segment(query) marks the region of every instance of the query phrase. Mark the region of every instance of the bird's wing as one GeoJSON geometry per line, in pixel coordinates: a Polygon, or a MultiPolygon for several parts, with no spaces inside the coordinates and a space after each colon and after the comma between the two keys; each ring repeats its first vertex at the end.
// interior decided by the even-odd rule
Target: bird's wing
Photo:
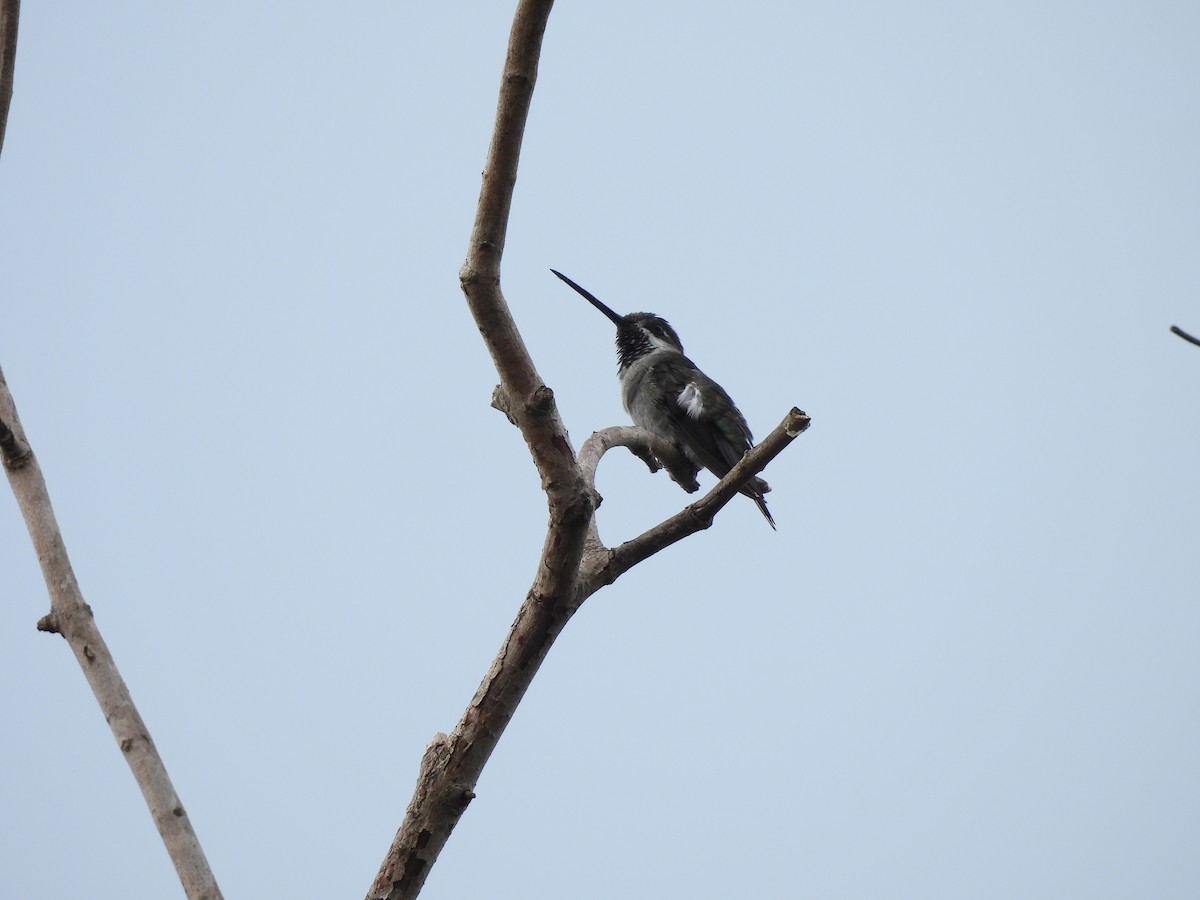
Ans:
{"type": "Polygon", "coordinates": [[[681,357],[683,366],[677,358],[673,363],[655,365],[648,376],[661,386],[661,409],[685,438],[698,460],[720,479],[739,461],[751,444],[751,434],[747,424],[727,393],[685,357],[681,357]],[[706,404],[718,406],[718,409],[706,409],[706,404]]]}

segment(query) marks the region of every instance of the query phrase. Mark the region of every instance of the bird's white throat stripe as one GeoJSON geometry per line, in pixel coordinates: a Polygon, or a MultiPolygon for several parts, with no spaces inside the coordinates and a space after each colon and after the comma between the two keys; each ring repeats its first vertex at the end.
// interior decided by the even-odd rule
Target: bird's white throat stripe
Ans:
{"type": "Polygon", "coordinates": [[[678,403],[692,419],[698,419],[703,411],[703,406],[700,389],[695,382],[689,382],[680,393],[678,397],[678,403]]]}
{"type": "Polygon", "coordinates": [[[679,348],[670,342],[642,327],[642,331],[648,339],[653,347],[659,350],[678,352],[679,348]]]}

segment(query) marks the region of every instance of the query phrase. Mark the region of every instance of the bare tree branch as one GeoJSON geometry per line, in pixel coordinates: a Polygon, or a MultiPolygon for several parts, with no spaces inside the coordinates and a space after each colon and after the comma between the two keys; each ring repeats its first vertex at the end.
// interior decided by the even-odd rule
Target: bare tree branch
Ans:
{"type": "Polygon", "coordinates": [[[542,39],[553,0],[521,0],[515,13],[502,79],[493,135],[486,162],[477,213],[460,279],[467,302],[502,382],[494,402],[519,427],[529,447],[548,499],[550,522],[534,582],[496,658],[451,735],[436,735],[422,759],[417,787],[396,836],[369,891],[368,898],[415,898],[459,818],[471,800],[479,775],[555,638],[575,611],[574,587],[594,498],[580,472],[550,389],[541,382],[500,290],[500,266],[524,128],[534,88],[542,39]]]}
{"type": "MultiPolygon", "coordinates": [[[[171,783],[164,764],[116,666],[76,581],[37,459],[25,437],[15,404],[0,370],[0,456],[34,546],[50,596],[51,611],[38,622],[38,630],[61,634],[71,647],[140,788],[188,898],[192,900],[220,900],[221,893],[182,804],[171,783]]],[[[13,89],[20,0],[0,0],[0,146],[2,150],[13,89]]]]}
{"type": "Polygon", "coordinates": [[[14,76],[20,5],[20,0],[0,0],[0,150],[3,149],[7,121],[14,85],[14,76]]]}
{"type": "Polygon", "coordinates": [[[1177,326],[1172,325],[1169,330],[1178,336],[1191,343],[1200,346],[1200,340],[1177,326]]]}
{"type": "Polygon", "coordinates": [[[155,823],[183,885],[187,897],[193,900],[219,900],[221,893],[182,804],[173,787],[165,767],[94,620],[92,610],[83,600],[54,514],[41,470],[25,436],[10,392],[0,370],[0,448],[8,478],[30,534],[50,595],[51,611],[38,622],[38,630],[61,634],[71,647],[149,807],[155,823]]]}
{"type": "MultiPolygon", "coordinates": [[[[538,375],[500,290],[500,267],[523,133],[536,79],[541,43],[553,0],[520,0],[511,29],[492,140],[489,149],[476,216],[460,280],[471,312],[500,377],[492,402],[519,428],[528,445],[548,499],[549,525],[535,579],[497,655],[463,716],[449,735],[437,733],[424,752],[415,790],[400,827],[367,895],[368,900],[399,900],[416,897],[451,832],[475,795],[474,789],[483,768],[555,639],[587,596],[647,556],[710,524],[716,512],[806,426],[809,419],[796,409],[782,437],[775,433],[743,459],[710,494],[638,539],[613,552],[602,547],[594,529],[594,510],[599,501],[591,482],[602,450],[595,443],[587,477],[577,462],[551,392],[538,375]],[[581,579],[585,548],[600,561],[581,579]]],[[[695,468],[663,441],[637,428],[597,438],[629,446],[655,470],[662,459],[677,482],[689,490],[698,490],[695,468]]]]}

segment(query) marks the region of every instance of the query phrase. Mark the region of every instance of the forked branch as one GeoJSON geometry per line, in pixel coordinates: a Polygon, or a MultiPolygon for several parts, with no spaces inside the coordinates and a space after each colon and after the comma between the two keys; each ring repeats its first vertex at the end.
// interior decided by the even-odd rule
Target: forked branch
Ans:
{"type": "Polygon", "coordinates": [[[494,402],[518,426],[527,443],[548,497],[549,525],[535,579],[499,652],[458,724],[449,735],[437,734],[422,759],[417,786],[403,821],[367,895],[372,900],[411,898],[418,894],[432,865],[471,799],[479,775],[555,638],[575,611],[574,588],[594,499],[578,468],[551,390],[542,383],[500,290],[500,267],[523,133],[536,80],[540,46],[553,0],[521,0],[515,13],[503,73],[492,140],[488,152],[476,216],[460,280],[470,310],[502,381],[494,402]]]}
{"type": "Polygon", "coordinates": [[[438,733],[428,745],[420,765],[416,788],[400,827],[368,893],[368,900],[399,900],[416,897],[451,832],[475,795],[474,789],[483,768],[555,639],[587,596],[651,554],[712,523],[712,516],[809,423],[798,409],[764,443],[750,452],[708,495],[654,529],[612,552],[602,547],[594,532],[594,508],[599,499],[591,485],[604,440],[627,445],[653,466],[661,459],[684,489],[696,490],[695,471],[670,445],[639,429],[607,430],[588,449],[592,459],[580,468],[551,393],[538,376],[500,289],[500,267],[522,139],[536,77],[542,38],[553,0],[520,0],[512,27],[477,212],[460,281],[471,312],[500,377],[492,402],[519,428],[528,445],[548,500],[549,524],[535,579],[496,657],[459,722],[449,735],[438,733]]]}

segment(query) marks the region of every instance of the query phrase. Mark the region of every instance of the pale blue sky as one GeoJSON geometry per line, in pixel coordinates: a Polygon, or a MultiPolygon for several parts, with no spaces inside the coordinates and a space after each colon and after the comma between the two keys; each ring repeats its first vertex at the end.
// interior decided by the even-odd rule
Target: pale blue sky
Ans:
{"type": "MultiPolygon", "coordinates": [[[[1200,332],[1200,4],[1179,2],[785,3],[563,3],[551,15],[503,266],[506,296],[577,445],[594,429],[622,422],[610,325],[548,273],[558,267],[620,311],[653,310],[673,322],[691,356],[731,392],[760,436],[797,404],[815,423],[767,472],[778,534],[741,498],[705,533],[654,558],[588,602],[560,640],[486,770],[472,804],[429,879],[424,897],[603,898],[1193,898],[1200,894],[1200,673],[1196,549],[1200,531],[1200,351],[1167,333],[1171,323],[1200,332]]],[[[544,500],[521,437],[488,403],[496,378],[458,290],[512,8],[511,3],[203,3],[24,4],[14,100],[0,171],[1,361],[44,469],[80,582],[173,775],[227,897],[361,897],[399,824],[426,741],[458,720],[527,589],[544,534],[544,500]]],[[[182,895],[138,792],[65,644],[33,630],[48,601],[14,502],[0,498],[0,715],[8,725],[0,776],[0,895],[38,900],[80,888],[99,900],[182,895]]],[[[616,543],[677,510],[687,497],[630,457],[612,454],[600,468],[601,534],[616,543]]]]}

